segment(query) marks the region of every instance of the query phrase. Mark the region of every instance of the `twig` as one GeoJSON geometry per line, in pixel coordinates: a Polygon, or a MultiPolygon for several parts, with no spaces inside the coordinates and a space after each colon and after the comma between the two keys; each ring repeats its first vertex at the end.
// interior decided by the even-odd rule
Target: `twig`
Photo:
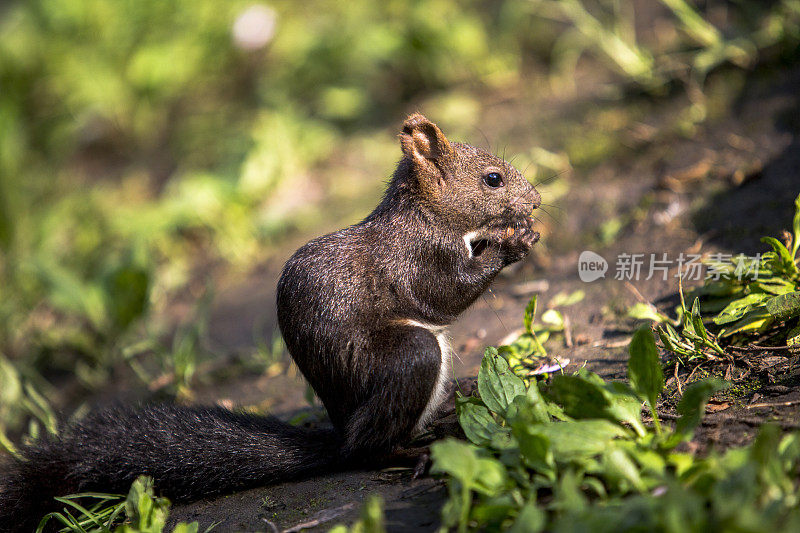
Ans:
{"type": "Polygon", "coordinates": [[[763,346],[754,344],[750,345],[758,349],[767,350],[787,350],[792,348],[793,347],[787,345],[785,346],[763,346]]]}
{"type": "Polygon", "coordinates": [[[626,288],[641,302],[654,307],[641,293],[630,281],[626,281],[625,284],[626,288]]]}
{"type": "Polygon", "coordinates": [[[788,350],[792,347],[788,346],[764,346],[753,344],[746,346],[728,346],[727,348],[739,351],[748,352],[753,352],[763,350],[768,350],[779,351],[788,350]]]}
{"type": "Polygon", "coordinates": [[[526,296],[534,293],[545,292],[549,290],[549,282],[546,280],[534,280],[515,285],[511,287],[511,293],[516,296],[526,296]]]}
{"type": "Polygon", "coordinates": [[[800,403],[800,400],[790,400],[792,401],[769,403],[760,403],[748,405],[747,404],[746,409],[764,408],[773,407],[781,407],[794,405],[800,403]]]}
{"type": "Polygon", "coordinates": [[[316,518],[306,522],[298,524],[283,531],[283,533],[297,533],[305,529],[314,527],[337,518],[346,512],[354,508],[356,504],[352,502],[336,508],[323,510],[316,514],[316,518]]]}
{"type": "Polygon", "coordinates": [[[689,375],[686,380],[687,383],[689,383],[692,377],[697,370],[702,367],[703,363],[701,363],[695,367],[689,375]]]}
{"type": "Polygon", "coordinates": [[[679,361],[676,360],[675,364],[674,373],[674,377],[676,381],[678,391],[681,396],[683,395],[681,384],[681,382],[678,375],[679,365],[679,361]]]}
{"type": "Polygon", "coordinates": [[[573,342],[571,328],[571,322],[568,315],[564,314],[563,316],[564,320],[564,330],[565,344],[567,348],[573,348],[573,342]]]}
{"type": "Polygon", "coordinates": [[[618,348],[623,347],[629,345],[631,340],[630,338],[627,338],[623,340],[613,341],[597,341],[592,344],[593,347],[599,347],[611,349],[612,348],[618,348]]]}

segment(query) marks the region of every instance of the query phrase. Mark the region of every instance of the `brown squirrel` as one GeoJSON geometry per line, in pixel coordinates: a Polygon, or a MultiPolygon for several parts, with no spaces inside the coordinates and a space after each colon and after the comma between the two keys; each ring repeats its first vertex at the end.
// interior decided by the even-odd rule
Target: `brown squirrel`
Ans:
{"type": "Polygon", "coordinates": [[[55,507],[54,496],[90,491],[125,492],[138,475],[150,475],[161,494],[179,501],[292,479],[330,469],[350,466],[390,453],[414,437],[436,413],[447,393],[449,349],[445,328],[479,296],[504,267],[523,258],[540,236],[533,229],[532,213],[540,204],[540,194],[517,170],[503,160],[473,146],[448,141],[437,126],[418,113],[405,120],[400,138],[403,155],[380,203],[370,215],[357,224],[310,241],[288,259],[277,286],[278,323],[291,356],[327,409],[333,430],[293,427],[273,418],[238,413],[216,407],[183,407],[171,405],[105,409],[91,414],[55,436],[23,450],[24,460],[15,460],[0,482],[0,531],[31,531],[42,515],[55,507]]]}

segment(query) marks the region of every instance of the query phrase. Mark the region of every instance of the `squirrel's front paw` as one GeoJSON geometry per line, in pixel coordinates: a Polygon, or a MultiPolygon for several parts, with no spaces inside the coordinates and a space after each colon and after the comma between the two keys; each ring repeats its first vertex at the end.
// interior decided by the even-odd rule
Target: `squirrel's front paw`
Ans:
{"type": "Polygon", "coordinates": [[[531,219],[527,218],[522,220],[516,220],[511,224],[507,224],[503,227],[494,228],[493,233],[498,236],[497,243],[501,256],[506,264],[508,264],[519,261],[527,255],[531,248],[540,238],[540,234],[533,230],[531,219]]]}

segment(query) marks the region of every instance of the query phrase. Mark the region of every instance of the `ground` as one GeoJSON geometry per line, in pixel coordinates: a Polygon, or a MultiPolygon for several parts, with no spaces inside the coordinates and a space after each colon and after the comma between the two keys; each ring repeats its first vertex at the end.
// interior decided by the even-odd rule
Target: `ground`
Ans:
{"type": "MultiPolygon", "coordinates": [[[[487,293],[449,329],[457,352],[453,373],[459,377],[475,376],[483,350],[520,328],[522,311],[534,290],[544,305],[556,294],[584,290],[586,299],[563,310],[569,319],[572,344],[550,346],[551,353],[570,360],[569,371],[584,365],[606,378],[624,379],[628,341],[633,325],[624,315],[627,307],[642,299],[670,313],[676,303],[675,269],[665,281],[660,274],[629,283],[614,279],[616,258],[620,253],[667,253],[669,258],[702,250],[752,254],[764,250],[758,240],[761,235],[778,235],[791,224],[793,200],[800,190],[800,68],[789,71],[763,71],[749,77],[742,90],[720,96],[724,110],[688,137],[671,130],[671,119],[686,103],[679,95],[643,109],[642,99],[634,93],[614,102],[591,96],[548,102],[525,96],[487,106],[482,129],[487,138],[516,138],[505,150],[507,156],[528,142],[565,142],[573,139],[547,133],[568,128],[551,122],[557,117],[591,139],[592,122],[582,125],[587,110],[600,110],[609,120],[622,112],[621,129],[601,132],[612,139],[594,161],[558,177],[568,191],[551,201],[552,184],[540,188],[549,214],[541,214],[542,241],[527,261],[506,270],[487,293]],[[587,249],[606,257],[610,266],[605,278],[586,284],[577,277],[578,255],[587,249]]],[[[438,525],[439,507],[445,496],[442,483],[429,477],[413,480],[409,469],[338,473],[174,507],[172,520],[197,520],[203,528],[218,522],[217,531],[325,530],[335,524],[354,521],[366,496],[379,493],[385,499],[389,531],[434,531],[438,525]]],[[[692,445],[702,449],[723,448],[748,442],[764,420],[776,420],[787,429],[800,427],[797,356],[779,350],[761,358],[751,380],[739,387],[736,394],[714,405],[692,445]]],[[[220,283],[211,320],[211,339],[220,352],[235,353],[252,347],[255,321],[262,323],[264,332],[275,330],[274,289],[281,264],[302,241],[300,237],[251,278],[220,283]]],[[[242,374],[196,389],[195,401],[262,406],[285,418],[308,409],[303,380],[292,370],[272,376],[242,374]]],[[[742,83],[740,75],[723,72],[712,82],[721,87],[742,83]]],[[[687,375],[667,373],[667,389],[674,390],[687,375]]],[[[674,403],[668,398],[660,409],[668,420],[674,403]]]]}

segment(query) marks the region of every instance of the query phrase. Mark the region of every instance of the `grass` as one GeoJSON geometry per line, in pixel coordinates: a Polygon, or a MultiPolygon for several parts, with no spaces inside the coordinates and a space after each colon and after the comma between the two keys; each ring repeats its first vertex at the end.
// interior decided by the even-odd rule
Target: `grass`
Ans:
{"type": "MultiPolygon", "coordinates": [[[[170,503],[167,499],[155,496],[152,479],[142,476],[133,483],[127,496],[95,493],[78,494],[56,498],[65,507],[62,511],[50,513],[41,520],[35,533],[43,532],[46,526],[52,526],[52,522],[62,526],[58,531],[65,533],[160,533],[164,531],[169,513],[170,503]]],[[[196,522],[188,523],[180,522],[172,529],[172,533],[197,533],[200,529],[196,522]]],[[[215,526],[211,526],[204,531],[209,532],[215,526]]]]}
{"type": "Polygon", "coordinates": [[[715,361],[734,363],[745,355],[771,349],[795,350],[800,344],[800,256],[800,194],[795,201],[795,215],[792,222],[792,233],[787,233],[785,243],[773,237],[763,237],[761,241],[771,248],[753,258],[734,256],[707,258],[708,274],[702,285],[690,291],[689,296],[693,299],[691,307],[687,306],[683,289],[679,286],[680,302],[677,319],[673,320],[646,304],[638,304],[628,313],[634,317],[658,322],[657,331],[663,347],[677,358],[679,363],[695,365],[702,362],[715,361]],[[702,313],[714,314],[710,320],[703,319],[702,313]]]}

